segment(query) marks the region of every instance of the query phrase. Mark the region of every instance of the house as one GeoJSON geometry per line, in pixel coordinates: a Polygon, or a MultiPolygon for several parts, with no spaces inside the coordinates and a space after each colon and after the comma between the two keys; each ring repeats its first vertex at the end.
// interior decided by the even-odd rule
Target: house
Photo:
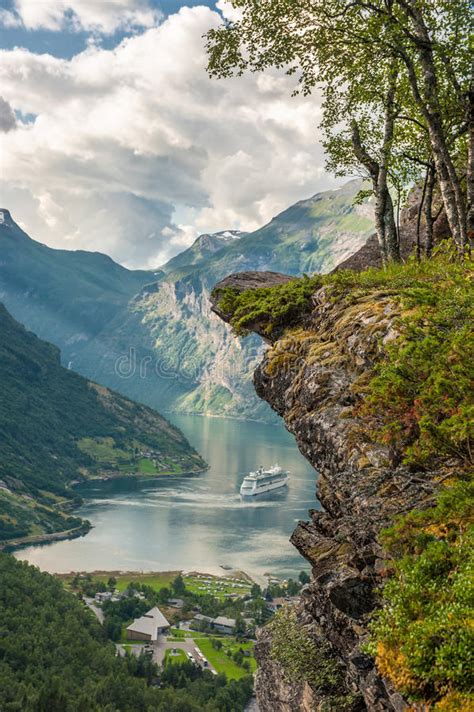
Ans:
{"type": "Polygon", "coordinates": [[[97,592],[94,597],[95,601],[99,603],[104,603],[102,602],[108,601],[112,599],[114,595],[113,592],[109,591],[104,591],[100,592],[97,592]]]}
{"type": "Polygon", "coordinates": [[[169,630],[170,624],[158,608],[154,607],[127,627],[126,632],[128,640],[139,640],[154,641],[158,640],[159,635],[164,634],[169,630]]]}
{"type": "Polygon", "coordinates": [[[267,609],[275,613],[285,605],[290,605],[294,604],[298,602],[298,597],[277,597],[269,601],[268,601],[266,605],[267,609]]]}
{"type": "Polygon", "coordinates": [[[212,628],[222,633],[229,634],[233,634],[237,622],[233,619],[228,618],[224,616],[217,616],[212,622],[212,628]]]}
{"type": "Polygon", "coordinates": [[[196,630],[202,630],[207,627],[210,627],[213,622],[212,618],[199,613],[193,617],[191,622],[190,627],[196,630]]]}
{"type": "Polygon", "coordinates": [[[184,604],[184,599],[175,598],[173,599],[168,599],[167,604],[171,607],[179,609],[183,608],[184,604]]]}

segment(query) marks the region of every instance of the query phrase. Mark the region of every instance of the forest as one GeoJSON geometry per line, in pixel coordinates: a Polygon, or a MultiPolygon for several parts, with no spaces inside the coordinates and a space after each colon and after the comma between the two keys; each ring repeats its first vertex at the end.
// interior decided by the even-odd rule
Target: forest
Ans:
{"type": "Polygon", "coordinates": [[[92,613],[54,577],[8,555],[0,554],[0,697],[4,712],[147,712],[151,710],[158,712],[240,712],[252,694],[253,685],[251,675],[236,681],[227,681],[225,675],[214,675],[188,664],[174,665],[161,672],[146,656],[121,658],[116,655],[115,646],[107,640],[104,631],[92,613]]]}

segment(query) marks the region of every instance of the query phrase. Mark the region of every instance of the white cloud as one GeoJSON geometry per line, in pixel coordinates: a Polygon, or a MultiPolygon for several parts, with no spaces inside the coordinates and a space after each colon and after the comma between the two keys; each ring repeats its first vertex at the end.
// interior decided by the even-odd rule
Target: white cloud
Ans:
{"type": "Polygon", "coordinates": [[[219,0],[216,2],[216,6],[221,13],[222,13],[223,17],[231,21],[238,21],[242,16],[242,11],[238,8],[234,8],[232,2],[229,0],[219,0]]]}
{"type": "Polygon", "coordinates": [[[112,33],[119,29],[130,29],[136,27],[150,27],[156,24],[160,16],[158,12],[150,7],[147,0],[14,0],[14,11],[1,11],[0,22],[8,27],[15,26],[22,24],[28,30],[43,29],[58,31],[66,27],[70,29],[100,32],[107,34],[112,33]]]}
{"type": "Polygon", "coordinates": [[[5,100],[22,115],[35,114],[34,123],[17,122],[17,130],[0,135],[1,174],[5,179],[2,202],[23,223],[32,236],[54,246],[103,250],[130,266],[157,265],[191,242],[196,233],[232,228],[255,229],[291,203],[329,186],[322,168],[324,160],[316,129],[319,109],[318,98],[290,98],[292,80],[278,72],[219,81],[207,78],[202,34],[220,21],[218,14],[203,6],[182,9],[158,26],[141,32],[109,51],[93,45],[69,61],[18,49],[1,53],[0,80],[5,100]]]}
{"type": "Polygon", "coordinates": [[[21,26],[21,20],[19,16],[14,12],[3,8],[4,9],[0,9],[0,27],[9,28],[16,28],[21,26]]]}

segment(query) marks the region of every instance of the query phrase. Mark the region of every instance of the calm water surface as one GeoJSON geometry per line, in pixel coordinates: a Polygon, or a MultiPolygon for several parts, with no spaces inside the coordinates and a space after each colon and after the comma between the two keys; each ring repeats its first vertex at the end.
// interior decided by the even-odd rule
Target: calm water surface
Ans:
{"type": "Polygon", "coordinates": [[[307,565],[288,541],[297,520],[307,518],[307,509],[319,507],[315,497],[315,472],[298,451],[291,436],[282,425],[267,425],[245,421],[193,416],[176,416],[172,418],[211,467],[203,475],[136,482],[125,480],[92,484],[79,489],[85,504],[77,511],[80,516],[90,520],[94,528],[86,537],[20,550],[15,555],[51,572],[110,570],[197,570],[222,573],[221,564],[244,570],[258,577],[267,571],[281,576],[295,574],[307,565]],[[276,492],[262,495],[248,502],[240,499],[239,488],[244,474],[261,464],[270,465],[276,462],[291,472],[289,487],[276,492]]]}

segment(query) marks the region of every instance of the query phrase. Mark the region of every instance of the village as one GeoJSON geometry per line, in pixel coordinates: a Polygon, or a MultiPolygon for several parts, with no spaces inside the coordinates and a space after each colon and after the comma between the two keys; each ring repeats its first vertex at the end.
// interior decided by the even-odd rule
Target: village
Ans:
{"type": "Polygon", "coordinates": [[[253,653],[256,627],[269,621],[274,614],[285,605],[293,605],[297,599],[296,595],[307,582],[307,574],[301,572],[298,581],[269,579],[264,590],[243,572],[232,572],[222,576],[194,572],[185,574],[181,572],[147,573],[96,572],[95,574],[70,574],[62,577],[64,584],[79,596],[103,626],[109,639],[113,641],[119,655],[146,656],[161,667],[177,663],[189,662],[214,674],[225,673],[228,678],[237,679],[255,671],[256,665],[253,653]]]}

